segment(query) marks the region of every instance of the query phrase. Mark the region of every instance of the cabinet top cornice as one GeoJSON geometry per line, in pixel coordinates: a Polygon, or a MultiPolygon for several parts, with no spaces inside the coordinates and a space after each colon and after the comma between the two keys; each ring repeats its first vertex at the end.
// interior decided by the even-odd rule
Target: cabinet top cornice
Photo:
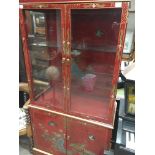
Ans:
{"type": "Polygon", "coordinates": [[[132,0],[19,0],[19,3],[81,3],[84,2],[82,3],[87,2],[129,2],[132,0]]]}

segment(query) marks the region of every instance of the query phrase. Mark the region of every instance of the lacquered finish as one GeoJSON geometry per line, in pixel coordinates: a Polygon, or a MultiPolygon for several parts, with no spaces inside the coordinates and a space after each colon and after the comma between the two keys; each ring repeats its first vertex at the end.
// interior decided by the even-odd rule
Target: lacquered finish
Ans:
{"type": "Polygon", "coordinates": [[[109,149],[109,147],[108,145],[110,142],[108,138],[108,129],[106,128],[101,127],[79,121],[76,121],[71,119],[67,119],[67,154],[70,154],[70,152],[74,152],[76,154],[82,154],[99,155],[103,155],[103,153],[105,149],[109,149]]]}
{"type": "Polygon", "coordinates": [[[38,105],[38,104],[46,107],[65,112],[65,95],[64,91],[65,83],[65,64],[63,64],[63,60],[65,57],[63,42],[64,40],[64,29],[61,28],[64,27],[64,21],[63,17],[64,7],[63,5],[57,5],[55,3],[49,11],[49,8],[38,11],[32,10],[34,11],[27,11],[27,10],[22,13],[22,9],[20,9],[20,15],[24,19],[19,21],[23,22],[25,19],[26,24],[22,24],[23,33],[26,37],[25,42],[23,41],[24,46],[24,50],[29,54],[25,56],[27,63],[26,61],[27,67],[29,79],[29,83],[31,87],[31,100],[34,104],[38,105]],[[42,19],[42,23],[37,25],[39,18],[42,19]],[[44,21],[42,18],[44,17],[44,21]],[[53,71],[54,68],[54,73],[53,71]]]}
{"type": "Polygon", "coordinates": [[[63,79],[64,75],[62,73],[62,64],[61,60],[64,54],[62,50],[61,25],[61,11],[57,9],[52,9],[54,10],[48,10],[40,11],[39,13],[36,11],[25,11],[26,21],[26,26],[28,34],[28,39],[29,51],[31,60],[32,72],[33,83],[34,87],[33,86],[34,97],[37,102],[45,104],[44,101],[45,99],[48,104],[49,100],[43,97],[45,96],[42,96],[42,92],[52,89],[52,94],[49,96],[54,96],[50,99],[49,99],[51,103],[56,104],[55,102],[63,102],[61,101],[56,101],[58,100],[56,96],[58,94],[60,94],[59,100],[61,98],[63,101],[63,93],[62,89],[64,84],[63,83],[63,79]],[[35,83],[35,80],[42,80],[42,82],[47,82],[47,85],[40,85],[35,83]],[[56,72],[50,72],[52,68],[56,72]]]}
{"type": "Polygon", "coordinates": [[[30,100],[34,99],[33,98],[33,91],[32,91],[33,89],[32,80],[31,67],[30,62],[30,58],[28,48],[27,38],[27,34],[25,24],[25,18],[23,12],[23,10],[21,9],[19,9],[20,25],[21,34],[22,38],[22,43],[23,47],[22,45],[23,48],[25,61],[25,65],[26,69],[27,79],[29,86],[29,92],[30,100]]]}
{"type": "Polygon", "coordinates": [[[34,109],[30,109],[31,119],[33,123],[32,126],[33,131],[34,147],[49,153],[56,155],[62,155],[66,154],[66,118],[62,116],[53,114],[38,110],[34,109]]]}
{"type": "MultiPolygon", "coordinates": [[[[113,127],[114,122],[113,124],[108,124],[103,122],[95,121],[91,119],[85,119],[81,117],[79,117],[72,115],[67,114],[56,111],[50,110],[46,108],[41,107],[32,105],[28,105],[29,108],[33,108],[39,110],[46,111],[44,112],[49,112],[55,114],[56,114],[70,118],[77,120],[78,120],[89,123],[99,126],[101,126],[109,129],[113,129],[114,125],[113,127]]],[[[116,106],[115,107],[116,109],[116,106]]],[[[113,119],[114,121],[114,118],[113,119]]]]}
{"type": "MultiPolygon", "coordinates": [[[[36,148],[45,152],[48,152],[55,155],[60,154],[60,155],[67,154],[71,155],[74,154],[83,154],[98,155],[102,155],[105,149],[109,149],[110,147],[110,140],[111,131],[110,129],[88,123],[82,121],[69,118],[55,114],[50,113],[39,110],[34,109],[30,108],[31,119],[33,123],[32,125],[34,142],[34,148],[36,148]]],[[[36,152],[35,150],[35,154],[41,154],[36,152]]]]}
{"type": "MultiPolygon", "coordinates": [[[[114,105],[116,92],[115,93],[119,71],[119,67],[124,41],[127,17],[127,11],[128,3],[122,3],[117,9],[114,2],[104,2],[106,3],[90,4],[92,3],[68,4],[64,5],[60,4],[47,4],[39,11],[45,14],[48,13],[44,18],[46,18],[44,25],[44,31],[39,31],[36,33],[44,33],[46,40],[46,45],[52,45],[59,37],[60,50],[49,46],[46,47],[45,53],[42,54],[41,47],[39,47],[41,52],[37,54],[43,59],[48,54],[52,56],[56,53],[62,53],[59,58],[59,54],[52,60],[48,59],[46,66],[43,73],[47,73],[48,68],[55,69],[54,75],[60,76],[55,80],[49,81],[39,94],[36,101],[35,94],[35,80],[29,80],[31,84],[33,100],[33,104],[42,106],[47,108],[51,108],[55,110],[61,111],[85,118],[87,118],[112,124],[113,120],[114,105]],[[85,91],[86,85],[82,78],[88,73],[93,73],[96,77],[94,87],[96,86],[95,91],[85,91]],[[55,18],[52,14],[50,15],[50,10],[60,10],[59,17],[55,18]],[[80,49],[80,56],[75,56],[74,52],[76,52],[80,49]],[[75,76],[79,76],[79,80],[77,82],[73,82],[75,76]],[[80,15],[82,14],[82,20],[87,21],[85,25],[81,21],[80,15]],[[85,33],[80,33],[87,29],[87,24],[91,25],[85,33]],[[50,32],[50,27],[54,28],[56,33],[50,32]],[[79,29],[79,32],[74,33],[74,29],[79,29]],[[95,105],[99,110],[93,111],[95,105]],[[81,11],[77,17],[77,9],[81,11]],[[105,17],[109,10],[109,18],[105,17]],[[108,8],[105,11],[101,11],[104,7],[108,8]],[[51,23],[57,22],[57,27],[51,23]],[[123,7],[122,14],[121,11],[121,5],[123,7]],[[89,23],[94,19],[93,24],[89,23]],[[58,84],[59,78],[62,79],[58,84]],[[95,17],[98,13],[100,16],[95,17]],[[76,64],[74,63],[76,58],[76,64]],[[60,65],[62,60],[62,66],[60,65]],[[75,69],[77,73],[74,73],[75,69]],[[121,15],[121,21],[120,18],[120,13],[121,15]],[[76,19],[74,23],[74,18],[76,19]]],[[[31,79],[34,75],[33,70],[33,59],[30,60],[28,70],[31,70],[30,75],[31,79]]],[[[37,5],[26,5],[25,8],[33,8],[37,10],[37,5]]],[[[27,31],[31,33],[31,28],[30,24],[28,24],[27,31]]],[[[30,54],[32,49],[27,47],[27,50],[30,54]]],[[[23,43],[27,46],[27,42],[23,43]]],[[[35,45],[39,46],[39,42],[35,45]]],[[[28,19],[28,23],[31,23],[28,19]]],[[[43,79],[39,77],[41,81],[43,79]]],[[[38,63],[34,62],[38,65],[38,63]]]]}
{"type": "MultiPolygon", "coordinates": [[[[40,150],[56,155],[66,154],[71,155],[79,155],[84,154],[95,155],[99,155],[103,154],[104,150],[110,148],[111,133],[115,115],[116,106],[115,102],[117,83],[125,37],[127,23],[128,7],[128,2],[120,2],[108,1],[104,2],[100,1],[75,1],[67,1],[30,0],[32,1],[21,0],[20,9],[20,23],[27,74],[30,88],[30,95],[31,103],[30,107],[32,125],[33,129],[34,147],[40,150]],[[45,35],[46,40],[51,44],[56,43],[60,48],[46,47],[46,54],[53,50],[61,54],[53,62],[49,59],[45,70],[52,76],[51,81],[47,78],[37,78],[41,76],[34,76],[34,69],[32,60],[33,56],[30,54],[32,50],[29,45],[30,41],[29,40],[28,34],[33,32],[36,39],[38,35],[45,35]],[[47,14],[46,21],[41,17],[35,21],[37,25],[35,31],[30,23],[31,19],[26,10],[47,14]],[[44,85],[43,91],[36,93],[35,88],[36,83],[38,84],[44,85]],[[59,10],[58,13],[49,14],[54,10],[59,10]],[[60,85],[56,82],[60,78],[61,80],[60,85]],[[53,66],[52,71],[47,68],[53,66]],[[43,26],[41,21],[45,21],[43,26]],[[103,124],[107,124],[107,126],[103,126],[103,124]]],[[[38,54],[42,59],[45,55],[38,54]]],[[[42,49],[38,46],[36,52],[42,49]]],[[[43,154],[41,153],[34,153],[37,155],[43,154]]]]}
{"type": "MultiPolygon", "coordinates": [[[[82,2],[80,3],[85,2],[105,2],[109,1],[112,2],[110,1],[117,2],[119,1],[117,0],[27,0],[29,1],[25,0],[19,0],[20,3],[33,3],[40,2],[47,3],[45,2],[52,3],[78,3],[82,2]]],[[[130,0],[119,0],[122,2],[130,2],[130,0]]]]}
{"type": "Polygon", "coordinates": [[[70,87],[71,91],[71,99],[70,110],[69,110],[72,114],[81,115],[85,114],[89,119],[94,119],[98,121],[107,121],[112,114],[108,111],[111,103],[113,99],[111,90],[112,91],[113,87],[112,82],[113,75],[117,50],[117,46],[119,30],[119,27],[121,19],[121,9],[107,9],[103,10],[99,9],[103,4],[96,6],[96,9],[92,9],[91,5],[80,5],[69,5],[69,9],[71,10],[71,20],[69,21],[71,26],[71,33],[70,35],[72,39],[70,53],[72,61],[70,70],[71,76],[71,83],[70,87]],[[84,7],[89,9],[83,9],[84,7]]]}

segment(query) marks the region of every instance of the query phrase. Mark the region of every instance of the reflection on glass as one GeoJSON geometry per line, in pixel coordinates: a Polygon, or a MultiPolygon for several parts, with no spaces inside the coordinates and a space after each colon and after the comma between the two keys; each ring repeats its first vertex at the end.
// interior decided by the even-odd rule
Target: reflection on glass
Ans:
{"type": "Polygon", "coordinates": [[[83,114],[89,116],[97,117],[102,119],[108,117],[108,113],[110,100],[110,92],[112,89],[112,78],[114,69],[115,57],[116,53],[117,41],[119,30],[120,21],[121,13],[121,9],[105,9],[93,10],[72,10],[71,13],[72,40],[72,44],[71,53],[72,57],[71,72],[71,112],[83,114]]]}
{"type": "Polygon", "coordinates": [[[61,61],[62,57],[61,36],[61,27],[60,10],[44,10],[39,11],[25,11],[26,19],[26,23],[28,34],[28,42],[29,48],[32,67],[33,85],[33,90],[35,98],[36,101],[37,99],[37,103],[42,104],[48,107],[52,106],[61,107],[62,109],[62,104],[63,98],[62,94],[63,81],[61,73],[62,75],[62,68],[61,61]]]}

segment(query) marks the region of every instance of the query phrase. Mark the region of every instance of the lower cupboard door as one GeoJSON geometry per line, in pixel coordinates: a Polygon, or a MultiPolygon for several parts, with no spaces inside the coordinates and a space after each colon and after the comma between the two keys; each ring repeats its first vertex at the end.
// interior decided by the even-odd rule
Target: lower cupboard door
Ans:
{"type": "MultiPolygon", "coordinates": [[[[34,144],[34,148],[38,149],[51,154],[56,155],[65,155],[66,153],[66,128],[65,130],[66,124],[66,118],[62,116],[54,114],[39,110],[33,109],[31,107],[30,112],[32,124],[33,138],[34,144]]],[[[39,155],[41,154],[36,152],[38,151],[33,151],[37,154],[35,155],[39,155]]],[[[46,154],[45,152],[44,154],[46,154]]]]}
{"type": "Polygon", "coordinates": [[[102,127],[90,124],[76,120],[71,119],[67,119],[67,155],[103,155],[104,153],[104,151],[107,147],[108,139],[108,135],[107,128],[102,127]]]}

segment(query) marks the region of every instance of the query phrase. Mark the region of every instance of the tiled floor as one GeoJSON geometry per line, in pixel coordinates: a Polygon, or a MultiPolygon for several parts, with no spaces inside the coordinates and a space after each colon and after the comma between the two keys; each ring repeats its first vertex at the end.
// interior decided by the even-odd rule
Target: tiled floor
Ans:
{"type": "Polygon", "coordinates": [[[29,145],[30,147],[29,140],[26,136],[20,136],[19,141],[19,155],[32,155],[32,153],[30,152],[30,148],[29,145]]]}
{"type": "Polygon", "coordinates": [[[30,153],[28,149],[24,148],[21,144],[19,147],[19,155],[32,155],[32,153],[30,153]]]}

